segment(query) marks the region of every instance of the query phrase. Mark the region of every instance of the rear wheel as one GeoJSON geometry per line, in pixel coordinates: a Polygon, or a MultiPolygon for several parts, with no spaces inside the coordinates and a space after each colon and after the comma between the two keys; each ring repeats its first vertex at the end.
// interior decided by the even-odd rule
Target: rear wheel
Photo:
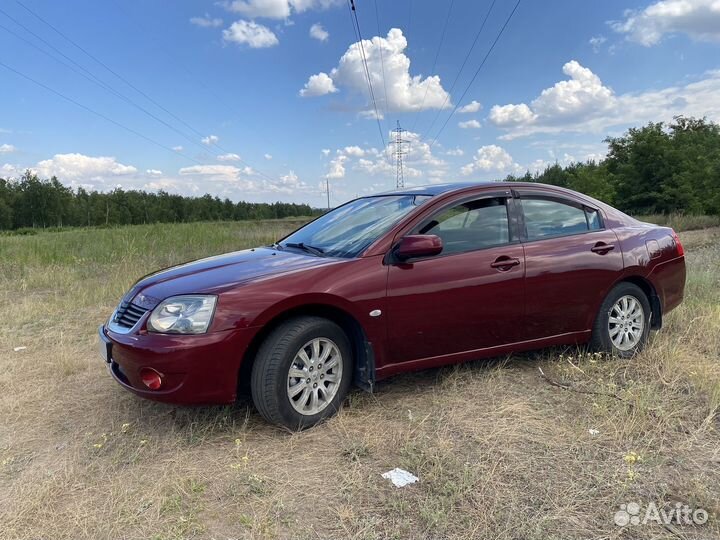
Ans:
{"type": "Polygon", "coordinates": [[[309,427],[334,414],[340,407],[348,391],[352,377],[352,348],[343,330],[333,322],[319,317],[298,317],[287,321],[271,332],[260,347],[252,369],[251,382],[251,391],[254,403],[259,411],[268,421],[295,430],[309,427]]]}
{"type": "Polygon", "coordinates": [[[631,357],[643,349],[648,337],[650,326],[651,307],[645,294],[638,286],[631,283],[623,282],[613,288],[605,299],[596,318],[591,339],[591,347],[596,350],[609,353],[620,357],[627,358],[631,357]]]}

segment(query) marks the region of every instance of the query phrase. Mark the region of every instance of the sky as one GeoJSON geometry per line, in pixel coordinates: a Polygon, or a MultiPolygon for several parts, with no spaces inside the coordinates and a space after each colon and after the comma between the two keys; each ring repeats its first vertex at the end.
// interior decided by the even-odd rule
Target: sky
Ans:
{"type": "Polygon", "coordinates": [[[652,121],[668,121],[679,114],[720,121],[720,0],[674,0],[627,2],[608,0],[558,0],[548,3],[525,0],[354,0],[361,42],[347,0],[242,0],[212,1],[106,0],[8,0],[0,3],[0,177],[16,178],[28,169],[76,188],[165,190],[186,195],[210,194],[233,200],[299,202],[323,208],[329,181],[332,205],[396,187],[395,127],[401,123],[405,185],[492,179],[541,170],[551,164],[603,158],[607,149],[604,139],[652,121]]]}

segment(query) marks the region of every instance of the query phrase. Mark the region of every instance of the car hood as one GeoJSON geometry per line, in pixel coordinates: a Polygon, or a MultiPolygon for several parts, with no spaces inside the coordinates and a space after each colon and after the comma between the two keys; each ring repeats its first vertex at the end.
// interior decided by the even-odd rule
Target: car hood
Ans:
{"type": "Polygon", "coordinates": [[[193,261],[159,271],[149,275],[138,281],[124,297],[124,301],[131,301],[148,309],[155,307],[161,301],[168,297],[183,294],[216,294],[242,284],[270,277],[328,265],[342,263],[344,259],[320,257],[288,250],[278,250],[271,248],[255,248],[247,250],[239,251],[193,261]]]}

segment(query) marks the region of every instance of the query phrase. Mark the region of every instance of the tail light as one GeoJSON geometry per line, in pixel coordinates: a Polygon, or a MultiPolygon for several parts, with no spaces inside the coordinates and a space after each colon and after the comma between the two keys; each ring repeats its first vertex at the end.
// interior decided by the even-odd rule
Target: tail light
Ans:
{"type": "Polygon", "coordinates": [[[140,370],[141,379],[144,385],[151,390],[158,390],[162,385],[162,375],[154,369],[145,367],[140,370]]]}
{"type": "Polygon", "coordinates": [[[672,232],[672,236],[676,246],[677,254],[679,256],[684,256],[684,248],[681,242],[677,233],[673,230],[672,232]]]}

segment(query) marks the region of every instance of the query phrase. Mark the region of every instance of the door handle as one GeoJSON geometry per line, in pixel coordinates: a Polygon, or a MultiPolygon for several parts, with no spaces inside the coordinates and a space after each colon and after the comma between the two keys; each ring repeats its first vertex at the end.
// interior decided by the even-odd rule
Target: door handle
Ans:
{"type": "Polygon", "coordinates": [[[597,242],[591,249],[592,252],[597,253],[603,255],[615,248],[615,246],[611,244],[607,244],[603,242],[597,242]]]}
{"type": "Polygon", "coordinates": [[[507,270],[514,266],[521,264],[518,258],[512,258],[505,256],[501,256],[491,263],[490,267],[502,270],[507,270]]]}

